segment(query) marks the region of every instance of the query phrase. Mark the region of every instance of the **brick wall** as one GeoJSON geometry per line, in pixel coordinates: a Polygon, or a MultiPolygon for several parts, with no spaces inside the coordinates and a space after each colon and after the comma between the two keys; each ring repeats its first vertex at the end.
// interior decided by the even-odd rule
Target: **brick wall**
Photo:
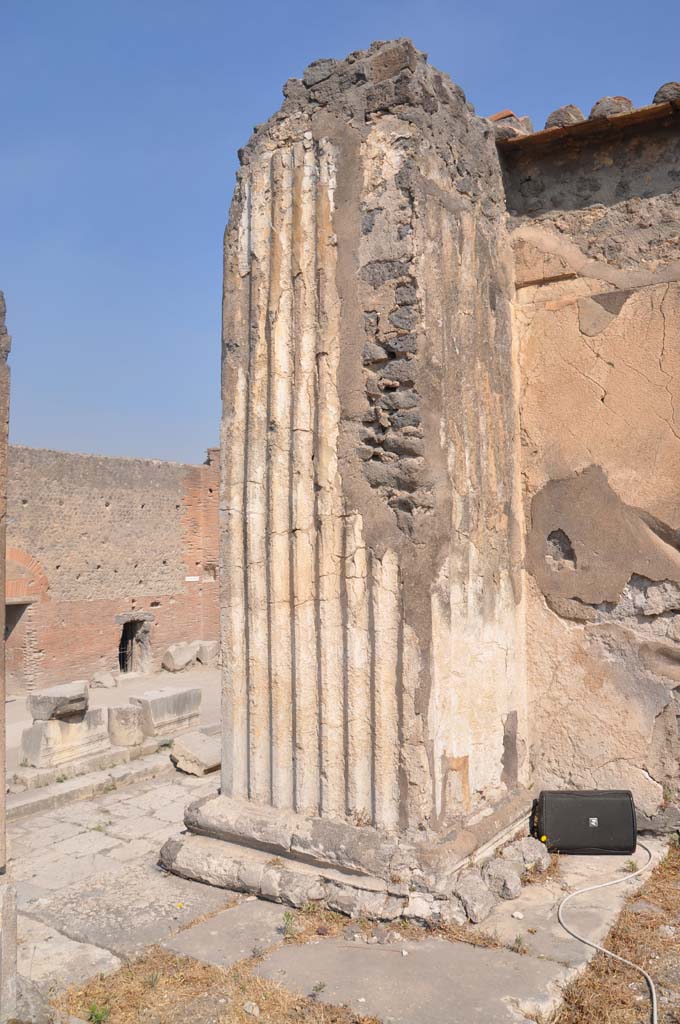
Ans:
{"type": "Polygon", "coordinates": [[[217,522],[219,468],[216,450],[211,448],[205,465],[189,465],[157,461],[101,457],[10,446],[9,457],[6,594],[10,609],[7,640],[8,684],[12,692],[88,676],[98,669],[117,670],[121,626],[115,617],[134,612],[152,613],[151,636],[153,667],[157,667],[168,644],[178,641],[218,637],[217,522]]]}

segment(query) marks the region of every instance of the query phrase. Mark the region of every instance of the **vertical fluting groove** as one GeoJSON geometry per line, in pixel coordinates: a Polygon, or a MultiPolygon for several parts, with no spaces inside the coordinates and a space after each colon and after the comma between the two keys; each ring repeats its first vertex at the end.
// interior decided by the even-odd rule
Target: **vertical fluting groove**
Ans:
{"type": "Polygon", "coordinates": [[[343,783],[344,811],[347,816],[350,812],[349,761],[350,752],[349,743],[349,625],[347,582],[345,569],[348,549],[347,542],[347,533],[345,527],[346,513],[343,513],[341,537],[341,553],[342,557],[341,566],[340,589],[342,633],[342,732],[343,754],[343,783]]]}
{"type": "Polygon", "coordinates": [[[334,148],[325,140],[319,142],[319,183],[317,197],[317,283],[320,328],[317,347],[317,377],[318,385],[316,451],[317,579],[317,657],[319,669],[320,789],[321,815],[339,817],[344,816],[346,804],[344,763],[343,618],[341,603],[341,576],[343,561],[343,512],[337,453],[340,413],[337,379],[339,358],[340,314],[336,282],[336,243],[333,223],[335,184],[334,148]]]}
{"type": "Polygon", "coordinates": [[[247,762],[247,706],[244,585],[243,495],[246,407],[246,382],[244,370],[240,368],[233,383],[233,417],[222,447],[223,490],[225,502],[224,536],[221,542],[225,572],[222,584],[226,599],[222,610],[225,650],[229,652],[223,663],[223,690],[222,701],[223,713],[222,790],[228,795],[243,797],[248,793],[247,762]],[[243,443],[233,443],[233,437],[243,438],[243,443]]]}
{"type": "Polygon", "coordinates": [[[248,429],[249,403],[251,291],[251,183],[248,178],[244,183],[244,198],[238,237],[239,287],[229,296],[225,296],[225,309],[234,336],[226,339],[232,344],[240,335],[246,344],[245,364],[238,367],[234,381],[227,380],[234,388],[235,393],[232,399],[225,391],[227,401],[233,401],[233,419],[228,425],[225,418],[222,446],[226,516],[224,549],[226,554],[223,560],[227,575],[226,644],[224,696],[225,728],[223,759],[228,768],[223,774],[224,791],[232,796],[245,797],[249,794],[249,724],[248,683],[249,663],[247,602],[248,598],[246,519],[246,484],[248,465],[248,429]]]}
{"type": "Polygon", "coordinates": [[[270,727],[267,739],[269,746],[269,803],[274,804],[273,790],[274,762],[275,757],[274,740],[274,686],[272,612],[272,571],[273,567],[271,547],[272,529],[272,507],[271,502],[272,480],[272,446],[271,442],[273,398],[272,394],[273,354],[273,325],[276,315],[277,290],[278,284],[276,263],[278,239],[275,206],[274,162],[278,154],[274,153],[269,165],[269,181],[271,240],[271,258],[265,329],[267,358],[266,377],[266,420],[265,431],[266,443],[265,466],[265,541],[267,550],[265,569],[267,653],[268,710],[270,727]]]}
{"type": "Polygon", "coordinates": [[[317,736],[318,746],[317,755],[318,791],[317,802],[318,812],[322,813],[323,768],[324,758],[323,693],[321,614],[321,566],[320,501],[319,494],[323,485],[320,469],[320,459],[323,442],[320,432],[320,359],[324,346],[324,331],[321,281],[322,265],[320,250],[323,246],[321,217],[322,213],[322,196],[324,185],[321,175],[319,142],[314,141],[314,148],[317,182],[314,219],[314,278],[317,325],[315,348],[314,401],[313,437],[314,485],[313,519],[315,528],[314,537],[314,615],[317,698],[317,736]]]}
{"type": "Polygon", "coordinates": [[[393,829],[399,825],[399,753],[401,741],[399,731],[399,683],[400,663],[399,659],[400,625],[398,562],[396,555],[387,550],[381,560],[374,556],[371,560],[372,578],[372,634],[374,638],[373,665],[374,746],[373,764],[374,768],[373,783],[375,805],[374,820],[378,827],[393,829]]]}
{"type": "Polygon", "coordinates": [[[251,269],[250,364],[249,385],[246,492],[246,537],[248,602],[249,762],[250,766],[249,797],[255,801],[268,803],[271,793],[269,695],[269,668],[267,615],[266,474],[267,452],[267,379],[268,357],[267,331],[271,242],[270,198],[270,175],[269,160],[256,164],[253,176],[253,197],[251,219],[252,248],[251,269]]]}
{"type": "Polygon", "coordinates": [[[397,718],[397,772],[398,776],[397,789],[398,810],[397,814],[399,827],[403,829],[409,825],[408,779],[405,761],[405,719],[404,696],[404,612],[402,596],[402,582],[398,564],[395,558],[396,608],[397,639],[396,650],[396,696],[397,718]]]}
{"type": "Polygon", "coordinates": [[[268,551],[269,663],[270,667],[272,804],[278,807],[293,807],[293,698],[292,675],[293,655],[291,579],[291,493],[292,385],[293,363],[291,351],[293,319],[291,250],[292,246],[292,155],[289,151],[275,152],[272,163],[272,263],[269,308],[270,326],[270,405],[268,417],[268,551]]]}
{"type": "Polygon", "coordinates": [[[367,565],[367,554],[362,527],[362,519],[359,513],[351,512],[347,520],[347,550],[345,562],[345,572],[347,593],[348,633],[348,742],[349,813],[357,823],[368,823],[371,813],[370,724],[370,692],[368,642],[367,565]]]}
{"type": "Polygon", "coordinates": [[[299,216],[296,220],[297,234],[294,247],[297,264],[294,280],[297,317],[297,345],[295,353],[295,406],[293,448],[293,513],[296,721],[296,810],[308,813],[318,813],[319,785],[318,695],[315,629],[315,590],[314,567],[315,528],[314,513],[314,399],[316,368],[316,331],[317,319],[315,269],[315,201],[317,170],[313,145],[305,142],[294,145],[295,197],[299,204],[299,216]]]}
{"type": "Polygon", "coordinates": [[[370,817],[372,825],[376,825],[377,811],[376,778],[378,769],[376,743],[377,736],[376,725],[377,712],[376,703],[376,648],[375,625],[374,584],[374,555],[369,549],[367,557],[367,636],[369,663],[369,699],[370,733],[371,740],[370,749],[367,753],[370,763],[370,817]]]}

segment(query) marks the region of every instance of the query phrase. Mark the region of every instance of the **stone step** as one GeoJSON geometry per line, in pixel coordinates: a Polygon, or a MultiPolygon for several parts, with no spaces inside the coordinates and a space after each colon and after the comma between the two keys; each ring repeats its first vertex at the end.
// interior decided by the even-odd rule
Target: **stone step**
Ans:
{"type": "Polygon", "coordinates": [[[313,864],[288,856],[274,856],[269,852],[236,843],[194,834],[182,834],[166,841],[160,853],[160,864],[174,874],[234,891],[251,893],[263,899],[298,907],[310,902],[323,902],[325,906],[354,918],[363,917],[375,920],[393,920],[401,917],[420,920],[460,920],[461,909],[458,899],[437,899],[428,893],[403,891],[403,886],[392,887],[380,878],[365,874],[346,872],[313,864]]]}
{"type": "Polygon", "coordinates": [[[10,794],[7,799],[7,820],[11,821],[34,814],[47,812],[83,799],[89,799],[95,796],[133,783],[155,778],[175,771],[166,750],[153,755],[118,765],[109,769],[92,772],[26,792],[10,794]]]}

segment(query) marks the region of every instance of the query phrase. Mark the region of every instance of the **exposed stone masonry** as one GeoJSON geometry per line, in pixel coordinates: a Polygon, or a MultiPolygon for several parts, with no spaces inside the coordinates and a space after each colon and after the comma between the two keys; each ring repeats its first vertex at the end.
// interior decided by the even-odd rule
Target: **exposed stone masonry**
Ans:
{"type": "Polygon", "coordinates": [[[434,509],[433,486],[424,457],[424,437],[417,384],[418,370],[418,334],[423,332],[422,307],[414,274],[414,198],[409,186],[409,173],[399,173],[393,182],[396,187],[395,209],[386,209],[385,182],[380,182],[375,198],[367,199],[362,208],[362,236],[368,236],[375,228],[384,234],[398,258],[369,261],[362,266],[359,273],[365,304],[371,307],[363,312],[366,339],[363,351],[368,405],[359,453],[368,482],[379,491],[395,514],[398,525],[417,544],[419,536],[419,517],[434,509]],[[369,206],[370,202],[384,204],[380,206],[369,206]]]}

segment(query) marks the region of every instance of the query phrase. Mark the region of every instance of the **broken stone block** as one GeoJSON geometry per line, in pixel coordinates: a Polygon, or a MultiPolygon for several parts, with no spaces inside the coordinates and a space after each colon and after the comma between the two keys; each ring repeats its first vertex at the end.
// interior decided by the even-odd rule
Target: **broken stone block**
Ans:
{"type": "Polygon", "coordinates": [[[211,665],[216,663],[219,653],[219,641],[200,641],[198,645],[196,656],[197,661],[206,666],[211,665]]]}
{"type": "Polygon", "coordinates": [[[184,642],[171,645],[166,651],[162,660],[162,668],[168,671],[175,672],[181,671],[194,663],[196,659],[199,643],[195,642],[188,643],[184,642]]]}
{"type": "Polygon", "coordinates": [[[110,671],[98,671],[94,673],[90,687],[91,688],[116,688],[118,684],[116,677],[110,671]]]}
{"type": "Polygon", "coordinates": [[[144,739],[144,733],[142,727],[142,710],[140,706],[133,704],[129,704],[108,708],[108,729],[112,745],[129,747],[140,745],[144,739]]]}
{"type": "Polygon", "coordinates": [[[186,773],[198,776],[202,776],[219,768],[221,763],[221,746],[219,736],[210,736],[200,732],[191,732],[174,741],[170,756],[172,761],[178,769],[186,773]]]}
{"type": "Polygon", "coordinates": [[[197,727],[199,723],[199,711],[201,699],[201,690],[197,688],[178,689],[166,687],[153,691],[148,691],[140,696],[131,698],[131,703],[140,707],[143,733],[147,736],[167,736],[186,731],[197,727]]]}
{"type": "Polygon", "coordinates": [[[477,924],[487,918],[496,903],[495,896],[488,887],[478,869],[471,869],[462,873],[453,887],[453,893],[461,902],[470,921],[477,924]]]}
{"type": "Polygon", "coordinates": [[[485,865],[483,871],[484,880],[491,891],[503,899],[515,899],[520,895],[522,887],[521,872],[517,865],[507,859],[499,858],[494,858],[485,865]]]}
{"type": "Polygon", "coordinates": [[[625,113],[631,112],[633,108],[631,100],[622,96],[605,96],[595,103],[589,115],[589,119],[603,118],[625,113]]]}
{"type": "Polygon", "coordinates": [[[546,846],[538,840],[529,835],[504,847],[500,855],[507,860],[519,863],[529,869],[545,870],[550,866],[551,858],[546,846]]]}
{"type": "Polygon", "coordinates": [[[654,95],[653,104],[659,104],[667,102],[680,102],[680,82],[668,82],[661,86],[654,95]]]}
{"type": "Polygon", "coordinates": [[[464,906],[459,898],[455,896],[451,896],[448,900],[439,902],[440,916],[440,920],[442,924],[449,924],[462,925],[466,923],[467,917],[464,906]]]}
{"type": "Polygon", "coordinates": [[[99,708],[88,711],[78,719],[72,720],[54,719],[46,721],[39,720],[23,732],[21,746],[22,762],[32,767],[41,768],[54,768],[109,751],[110,747],[106,709],[99,708]]]}
{"type": "Polygon", "coordinates": [[[76,681],[70,683],[58,685],[48,689],[36,691],[28,695],[27,702],[27,708],[34,722],[44,722],[53,719],[63,719],[86,712],[88,707],[88,687],[86,681],[76,681]]]}
{"type": "Polygon", "coordinates": [[[650,816],[639,810],[637,812],[637,822],[638,832],[655,835],[670,835],[674,833],[680,834],[680,805],[670,805],[658,811],[655,815],[650,816]]]}
{"type": "Polygon", "coordinates": [[[438,914],[439,907],[439,903],[435,903],[433,896],[423,893],[411,893],[405,906],[402,912],[402,916],[406,919],[422,921],[428,921],[438,914]]]}

